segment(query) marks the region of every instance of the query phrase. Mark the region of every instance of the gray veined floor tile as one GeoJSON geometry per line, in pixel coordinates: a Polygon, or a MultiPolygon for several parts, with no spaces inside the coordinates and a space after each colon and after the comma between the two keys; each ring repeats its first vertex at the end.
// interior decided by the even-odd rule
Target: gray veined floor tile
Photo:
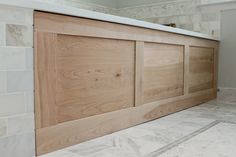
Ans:
{"type": "Polygon", "coordinates": [[[159,137],[153,131],[149,130],[139,129],[134,127],[120,132],[116,133],[116,137],[114,139],[114,143],[113,152],[119,152],[119,150],[122,150],[124,155],[128,155],[124,153],[126,152],[130,152],[129,155],[129,157],[132,151],[134,155],[139,156],[148,152],[152,151],[152,150],[162,146],[163,145],[164,145],[169,141],[164,141],[170,139],[165,139],[165,137],[163,137],[163,140],[157,138],[159,137]]]}
{"type": "Polygon", "coordinates": [[[69,147],[66,149],[70,152],[75,153],[82,156],[86,156],[98,153],[104,150],[112,147],[113,145],[113,135],[108,135],[106,136],[105,136],[88,141],[74,146],[69,147]]]}
{"type": "Polygon", "coordinates": [[[82,156],[91,157],[95,156],[100,157],[108,156],[123,157],[129,156],[130,157],[134,156],[135,157],[142,156],[158,149],[178,139],[183,137],[214,121],[215,120],[200,118],[198,113],[183,111],[178,113],[153,121],[121,131],[96,139],[86,142],[67,148],[71,152],[76,153],[82,156]]]}
{"type": "Polygon", "coordinates": [[[209,124],[215,120],[201,118],[196,116],[195,118],[192,114],[192,117],[186,117],[187,113],[182,112],[184,113],[179,113],[175,115],[171,115],[152,122],[146,123],[133,128],[134,130],[132,131],[128,134],[124,134],[121,136],[132,139],[137,146],[138,144],[139,151],[141,155],[145,155],[160,148],[173,142],[174,141],[184,137],[185,136],[203,127],[204,126],[209,124]],[[134,132],[142,132],[138,130],[144,130],[149,133],[144,134],[140,134],[140,136],[134,136],[134,132]]]}
{"type": "Polygon", "coordinates": [[[80,155],[64,150],[66,151],[63,150],[59,150],[61,151],[52,152],[54,153],[48,153],[50,154],[39,156],[42,157],[46,157],[50,156],[51,157],[81,157],[83,156],[78,156],[80,155]]]}
{"type": "Polygon", "coordinates": [[[191,139],[181,144],[158,156],[159,157],[235,157],[236,153],[236,125],[234,124],[225,123],[221,123],[217,125],[194,137],[191,139]]]}
{"type": "MultiPolygon", "coordinates": [[[[171,115],[152,121],[133,127],[105,136],[95,139],[64,149],[62,150],[73,155],[78,155],[78,157],[142,157],[157,152],[161,152],[158,150],[165,150],[174,147],[173,143],[181,144],[186,137],[186,140],[191,141],[191,138],[196,138],[202,132],[209,128],[214,122],[214,125],[218,124],[219,120],[230,122],[236,122],[236,105],[232,104],[223,103],[219,101],[210,101],[210,102],[171,115]],[[199,130],[203,130],[199,132],[199,130]],[[194,136],[190,135],[194,134],[194,136]]],[[[186,154],[189,155],[188,153],[195,153],[191,151],[194,147],[190,147],[190,152],[184,148],[186,146],[182,146],[172,154],[167,152],[161,155],[165,157],[182,157],[181,152],[186,150],[186,154]],[[176,153],[176,156],[170,156],[176,153]]],[[[219,138],[214,131],[208,134],[212,134],[208,142],[207,136],[201,139],[208,144],[214,142],[214,138],[219,138]]],[[[224,134],[226,130],[222,130],[219,128],[217,133],[224,134]]],[[[234,130],[233,124],[222,124],[218,126],[224,125],[233,127],[230,129],[234,130]]],[[[55,156],[54,152],[49,155],[46,155],[42,157],[53,157],[55,156]]],[[[225,139],[223,135],[221,140],[227,140],[228,136],[225,139]]],[[[197,141],[196,145],[198,143],[201,147],[201,142],[197,141]]],[[[218,142],[222,144],[222,141],[216,141],[216,145],[218,142]]],[[[198,151],[202,151],[200,147],[198,151]]],[[[209,149],[210,152],[214,150],[209,149]]],[[[217,129],[218,127],[212,127],[217,129]]],[[[56,155],[58,157],[62,156],[56,155]]]]}
{"type": "Polygon", "coordinates": [[[236,122],[236,105],[232,104],[224,103],[217,101],[213,101],[206,103],[202,105],[198,106],[188,109],[188,111],[192,111],[200,114],[201,117],[204,118],[219,120],[227,121],[232,122],[236,122]]]}
{"type": "Polygon", "coordinates": [[[99,157],[110,156],[110,157],[114,156],[118,157],[123,156],[134,156],[138,157],[139,154],[137,146],[132,140],[133,139],[123,137],[118,135],[118,133],[114,133],[114,134],[109,135],[99,138],[89,141],[70,147],[65,150],[75,153],[82,156],[90,157],[94,156],[99,157]]]}
{"type": "Polygon", "coordinates": [[[141,155],[137,153],[135,153],[131,151],[124,150],[120,150],[115,148],[111,148],[106,150],[90,155],[85,157],[141,157],[141,155]]]}

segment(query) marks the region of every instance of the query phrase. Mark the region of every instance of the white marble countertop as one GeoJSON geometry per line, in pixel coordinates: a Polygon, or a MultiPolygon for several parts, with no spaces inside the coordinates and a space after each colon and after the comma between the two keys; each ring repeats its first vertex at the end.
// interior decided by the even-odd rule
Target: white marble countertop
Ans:
{"type": "Polygon", "coordinates": [[[45,11],[53,13],[58,13],[62,14],[75,16],[92,19],[104,21],[107,21],[116,23],[129,25],[158,30],[169,32],[191,36],[208,39],[215,40],[220,40],[217,38],[215,38],[209,35],[195,32],[182,29],[169,27],[158,24],[151,23],[138,20],[111,15],[82,9],[66,6],[48,3],[35,0],[0,0],[0,5],[5,5],[18,7],[32,9],[32,10],[36,10],[45,11]]]}

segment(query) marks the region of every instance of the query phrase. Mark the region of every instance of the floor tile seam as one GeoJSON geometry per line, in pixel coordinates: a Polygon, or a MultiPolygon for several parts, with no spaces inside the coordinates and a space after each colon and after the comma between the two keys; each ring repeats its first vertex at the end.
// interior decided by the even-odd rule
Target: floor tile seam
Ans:
{"type": "Polygon", "coordinates": [[[217,125],[223,122],[219,120],[216,120],[212,122],[191,133],[179,139],[178,139],[167,145],[162,147],[155,151],[145,155],[142,157],[156,157],[160,155],[177,146],[182,143],[187,141],[200,134],[217,125]]]}
{"type": "Polygon", "coordinates": [[[236,125],[236,122],[229,121],[225,120],[217,120],[221,123],[225,123],[232,124],[236,125]]]}

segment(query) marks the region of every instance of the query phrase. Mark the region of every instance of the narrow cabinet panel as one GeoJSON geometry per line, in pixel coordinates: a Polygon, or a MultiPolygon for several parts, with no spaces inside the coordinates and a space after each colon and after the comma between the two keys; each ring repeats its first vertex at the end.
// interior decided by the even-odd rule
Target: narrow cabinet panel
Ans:
{"type": "Polygon", "coordinates": [[[36,115],[36,128],[47,127],[52,125],[56,125],[58,123],[57,118],[57,114],[56,99],[55,95],[56,89],[55,90],[56,84],[56,64],[55,60],[57,49],[57,34],[51,33],[39,32],[35,32],[35,41],[38,41],[35,45],[36,49],[35,54],[35,101],[36,105],[35,109],[36,115]]]}
{"type": "Polygon", "coordinates": [[[139,106],[142,105],[143,99],[142,101],[143,97],[142,94],[143,80],[144,58],[144,42],[137,41],[136,44],[136,59],[135,76],[135,106],[139,106]]]}
{"type": "Polygon", "coordinates": [[[144,61],[143,96],[143,104],[156,101],[162,99],[183,95],[184,89],[184,46],[178,45],[163,44],[151,43],[145,43],[144,50],[144,61]]]}
{"type": "Polygon", "coordinates": [[[189,77],[189,92],[192,93],[203,90],[205,90],[213,88],[214,82],[214,48],[197,47],[191,46],[190,49],[190,65],[189,70],[190,68],[189,77]]]}

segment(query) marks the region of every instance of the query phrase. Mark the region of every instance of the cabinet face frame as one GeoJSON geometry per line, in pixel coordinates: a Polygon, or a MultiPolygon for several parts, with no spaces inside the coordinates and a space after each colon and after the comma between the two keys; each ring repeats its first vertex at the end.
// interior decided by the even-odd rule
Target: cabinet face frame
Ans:
{"type": "MultiPolygon", "coordinates": [[[[93,20],[89,19],[79,18],[36,11],[34,14],[35,61],[36,70],[38,67],[40,60],[37,60],[37,47],[40,39],[37,32],[42,33],[46,33],[53,41],[58,34],[85,37],[99,38],[131,41],[135,43],[135,64],[134,62],[135,69],[134,76],[135,80],[134,85],[134,107],[128,108],[76,120],[65,122],[58,125],[54,118],[49,118],[50,124],[55,124],[54,126],[42,127],[41,122],[41,110],[42,108],[39,95],[39,82],[38,78],[40,74],[37,70],[35,72],[35,85],[36,131],[37,156],[43,154],[91,139],[97,137],[111,133],[125,128],[145,122],[173,113],[196,105],[212,99],[216,97],[217,70],[218,46],[218,42],[210,40],[197,38],[178,34],[160,31],[125,25],[93,20]],[[145,43],[167,44],[174,45],[182,45],[184,53],[183,59],[184,63],[183,95],[174,97],[167,98],[145,104],[143,104],[143,97],[142,93],[143,89],[144,59],[144,55],[145,43]],[[214,48],[214,83],[213,88],[193,93],[189,93],[189,68],[190,46],[214,48]]],[[[51,54],[54,50],[52,42],[49,50],[51,54]]],[[[49,107],[48,112],[56,112],[54,109],[49,107]]],[[[53,68],[53,60],[51,63],[53,68]]],[[[44,112],[44,116],[48,116],[44,112]]]]}

